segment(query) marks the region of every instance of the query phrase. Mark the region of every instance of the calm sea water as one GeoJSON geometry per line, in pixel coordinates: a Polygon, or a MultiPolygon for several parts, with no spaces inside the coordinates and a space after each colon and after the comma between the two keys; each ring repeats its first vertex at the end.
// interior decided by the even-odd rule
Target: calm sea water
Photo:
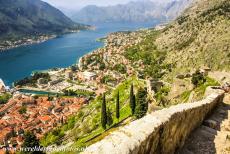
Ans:
{"type": "Polygon", "coordinates": [[[155,25],[155,23],[134,23],[130,24],[126,23],[108,23],[106,24],[96,24],[97,29],[94,31],[82,31],[78,33],[67,34],[51,40],[38,44],[20,47],[3,52],[0,53],[0,76],[7,85],[11,85],[15,81],[23,78],[31,74],[32,71],[37,70],[45,70],[50,68],[59,67],[66,67],[76,63],[80,57],[88,53],[93,50],[103,46],[103,42],[97,42],[96,39],[102,37],[103,37],[112,32],[118,31],[129,30],[133,30],[141,28],[151,27],[155,25]]]}

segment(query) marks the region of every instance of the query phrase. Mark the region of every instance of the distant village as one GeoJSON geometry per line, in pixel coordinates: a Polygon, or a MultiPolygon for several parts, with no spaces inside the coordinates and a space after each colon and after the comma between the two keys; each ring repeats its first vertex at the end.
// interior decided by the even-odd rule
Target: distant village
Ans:
{"type": "Polygon", "coordinates": [[[31,37],[27,37],[15,40],[8,40],[0,42],[0,52],[6,50],[14,48],[21,46],[26,45],[34,44],[43,42],[56,37],[55,35],[39,35],[41,36],[31,37]]]}

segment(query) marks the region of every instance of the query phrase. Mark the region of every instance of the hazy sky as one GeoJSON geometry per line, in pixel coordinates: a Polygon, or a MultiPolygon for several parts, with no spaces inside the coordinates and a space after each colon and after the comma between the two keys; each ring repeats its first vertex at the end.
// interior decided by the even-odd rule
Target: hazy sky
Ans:
{"type": "Polygon", "coordinates": [[[83,7],[87,5],[92,5],[105,6],[119,4],[123,4],[127,3],[131,1],[139,1],[137,0],[42,0],[49,3],[54,6],[59,8],[74,9],[78,9],[83,7]]]}

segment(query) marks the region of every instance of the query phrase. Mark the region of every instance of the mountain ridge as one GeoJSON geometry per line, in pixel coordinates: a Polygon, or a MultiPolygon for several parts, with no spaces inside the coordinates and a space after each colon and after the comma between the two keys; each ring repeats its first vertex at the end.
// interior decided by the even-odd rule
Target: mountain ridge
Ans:
{"type": "Polygon", "coordinates": [[[171,2],[170,1],[164,2],[159,2],[148,0],[144,0],[146,1],[142,1],[130,2],[126,4],[119,4],[114,6],[100,7],[93,5],[91,5],[87,6],[76,13],[71,18],[75,21],[79,21],[84,23],[105,22],[148,22],[154,20],[171,20],[177,17],[192,1],[193,0],[175,0],[171,2]]]}
{"type": "Polygon", "coordinates": [[[46,34],[61,33],[73,30],[85,28],[83,24],[74,23],[72,20],[67,17],[59,10],[55,8],[49,4],[40,0],[7,0],[9,1],[0,0],[0,38],[3,39],[16,38],[24,36],[42,34],[46,34]]]}

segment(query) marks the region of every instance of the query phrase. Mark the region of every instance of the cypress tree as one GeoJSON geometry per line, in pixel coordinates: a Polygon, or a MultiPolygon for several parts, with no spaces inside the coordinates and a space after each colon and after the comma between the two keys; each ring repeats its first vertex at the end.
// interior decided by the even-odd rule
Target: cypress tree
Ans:
{"type": "Polygon", "coordinates": [[[103,94],[102,106],[101,111],[101,124],[104,129],[106,129],[107,119],[106,106],[106,101],[105,94],[103,94]]]}
{"type": "Polygon", "coordinates": [[[111,113],[110,109],[108,109],[107,114],[107,122],[108,126],[111,126],[113,124],[112,111],[111,113]]]}
{"type": "Polygon", "coordinates": [[[120,115],[120,105],[119,94],[119,90],[117,94],[116,107],[116,117],[119,121],[120,115]]]}
{"type": "MultiPolygon", "coordinates": [[[[23,143],[22,146],[24,148],[30,148],[41,147],[39,143],[39,141],[36,137],[35,134],[34,134],[31,132],[27,132],[24,134],[24,138],[25,138],[23,143]]],[[[41,151],[23,151],[25,152],[21,152],[21,154],[36,154],[34,153],[39,154],[43,154],[43,152],[41,151]]]]}
{"type": "Polygon", "coordinates": [[[141,88],[138,90],[137,97],[137,106],[135,111],[135,115],[137,118],[141,118],[146,114],[148,109],[147,94],[147,90],[143,88],[141,88]]]}
{"type": "Polygon", "coordinates": [[[133,88],[133,84],[132,83],[130,90],[130,106],[132,113],[132,115],[134,115],[136,106],[135,97],[133,88]]]}

